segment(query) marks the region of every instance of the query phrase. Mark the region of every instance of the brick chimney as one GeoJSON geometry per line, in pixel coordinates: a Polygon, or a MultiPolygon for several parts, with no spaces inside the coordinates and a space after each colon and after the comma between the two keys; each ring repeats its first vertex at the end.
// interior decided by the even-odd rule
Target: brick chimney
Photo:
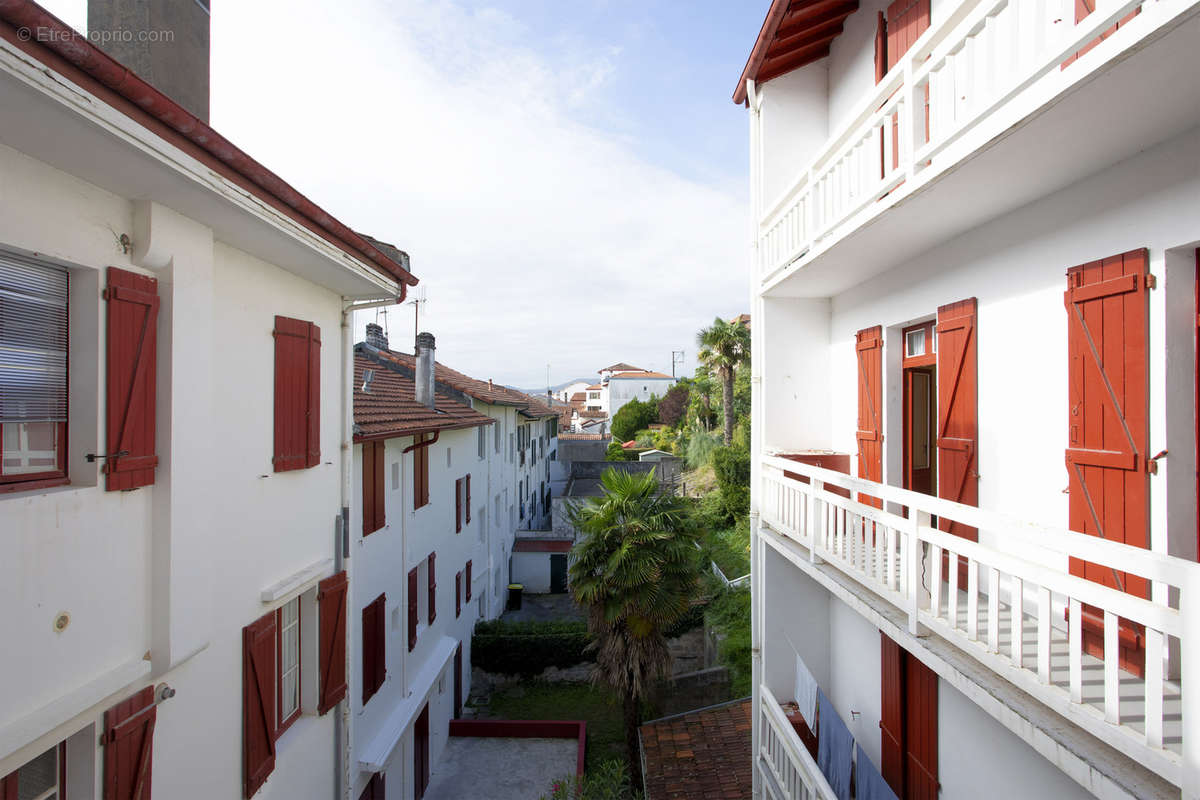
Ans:
{"type": "Polygon", "coordinates": [[[388,350],[388,340],[387,336],[384,332],[382,326],[376,323],[368,323],[366,326],[366,343],[378,349],[384,350],[388,350]]]}
{"type": "Polygon", "coordinates": [[[435,338],[431,333],[421,332],[416,336],[415,355],[415,400],[431,409],[435,409],[435,338]]]}
{"type": "Polygon", "coordinates": [[[98,47],[206,123],[209,118],[209,59],[210,25],[209,0],[88,0],[88,36],[98,47]]]}

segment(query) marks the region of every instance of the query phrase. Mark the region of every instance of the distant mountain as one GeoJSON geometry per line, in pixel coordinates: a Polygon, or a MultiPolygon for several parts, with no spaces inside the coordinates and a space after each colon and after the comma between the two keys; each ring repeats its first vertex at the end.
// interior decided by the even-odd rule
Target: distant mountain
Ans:
{"type": "MultiPolygon", "coordinates": [[[[596,378],[590,377],[582,377],[569,380],[550,387],[551,391],[555,393],[574,383],[583,382],[590,385],[596,381],[596,378]]],[[[520,389],[518,390],[532,395],[544,395],[546,391],[546,387],[542,386],[534,389],[520,389]]]]}

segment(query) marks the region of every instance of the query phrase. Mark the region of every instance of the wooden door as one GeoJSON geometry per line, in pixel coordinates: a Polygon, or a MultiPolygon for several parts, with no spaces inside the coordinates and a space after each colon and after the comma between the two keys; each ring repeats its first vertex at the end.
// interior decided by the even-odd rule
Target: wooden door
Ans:
{"type": "Polygon", "coordinates": [[[426,703],[417,719],[414,730],[414,800],[421,800],[428,785],[430,774],[429,751],[429,707],[426,703]]]}
{"type": "MultiPolygon", "coordinates": [[[[882,421],[882,331],[881,325],[859,331],[856,335],[856,350],[858,381],[858,416],[856,437],[858,446],[858,477],[882,483],[883,444],[882,421]]],[[[863,503],[878,508],[882,508],[882,501],[876,497],[860,494],[858,500],[863,503]]]]}
{"type": "Polygon", "coordinates": [[[935,385],[933,370],[929,368],[904,369],[903,405],[904,421],[904,488],[927,494],[934,494],[935,484],[934,432],[936,424],[935,385]]]}
{"type": "Polygon", "coordinates": [[[906,800],[937,800],[940,786],[938,779],[938,678],[930,669],[880,631],[881,653],[881,774],[899,798],[906,800]]]}
{"type": "Polygon", "coordinates": [[[550,589],[551,593],[566,593],[568,590],[568,558],[566,553],[555,553],[550,555],[550,589]]]}
{"type": "MultiPolygon", "coordinates": [[[[1142,249],[1077,266],[1068,271],[1068,287],[1064,299],[1068,316],[1069,389],[1067,466],[1069,481],[1069,526],[1072,530],[1142,548],[1148,547],[1149,485],[1146,457],[1148,442],[1148,391],[1147,346],[1148,330],[1147,251],[1142,249]]],[[[1071,573],[1141,597],[1148,597],[1148,581],[1138,576],[1072,558],[1070,564],[1071,573]]],[[[1141,627],[1123,621],[1120,630],[1121,664],[1140,675],[1144,661],[1141,627]]],[[[1085,650],[1103,655],[1103,617],[1097,609],[1084,607],[1083,636],[1085,650]]]]}

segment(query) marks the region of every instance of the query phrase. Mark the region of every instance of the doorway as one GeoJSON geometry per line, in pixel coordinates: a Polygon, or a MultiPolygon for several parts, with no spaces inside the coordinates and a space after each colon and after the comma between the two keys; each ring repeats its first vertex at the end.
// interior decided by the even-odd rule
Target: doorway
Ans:
{"type": "Polygon", "coordinates": [[[414,732],[414,800],[421,800],[428,785],[430,776],[429,749],[429,708],[427,703],[416,720],[414,732]]]}
{"type": "Polygon", "coordinates": [[[568,590],[568,558],[566,553],[552,553],[550,556],[550,589],[551,593],[566,593],[568,590]]]}
{"type": "Polygon", "coordinates": [[[904,353],[902,366],[903,372],[903,488],[929,495],[938,495],[936,445],[937,417],[937,375],[933,320],[903,329],[904,353]]]}
{"type": "Polygon", "coordinates": [[[454,656],[454,712],[453,719],[460,719],[462,714],[463,694],[463,668],[462,643],[460,642],[456,648],[454,656]]]}

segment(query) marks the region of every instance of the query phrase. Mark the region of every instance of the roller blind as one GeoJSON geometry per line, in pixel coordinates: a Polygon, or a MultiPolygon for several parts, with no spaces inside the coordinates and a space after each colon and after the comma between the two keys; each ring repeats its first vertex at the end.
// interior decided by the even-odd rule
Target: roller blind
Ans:
{"type": "Polygon", "coordinates": [[[0,423],[67,421],[67,297],[68,275],[65,269],[30,258],[0,251],[0,423]]]}

